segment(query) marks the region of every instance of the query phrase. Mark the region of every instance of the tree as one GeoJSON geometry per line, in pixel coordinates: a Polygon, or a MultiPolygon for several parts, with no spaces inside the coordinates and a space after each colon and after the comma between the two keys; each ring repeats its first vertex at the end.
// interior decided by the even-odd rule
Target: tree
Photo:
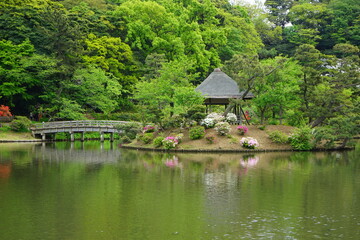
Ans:
{"type": "Polygon", "coordinates": [[[265,0],[265,5],[270,12],[269,20],[275,24],[277,26],[284,28],[285,26],[289,21],[288,13],[289,9],[293,6],[294,2],[294,0],[265,0]]]}
{"type": "Polygon", "coordinates": [[[288,36],[288,40],[298,45],[307,44],[316,45],[321,38],[320,32],[322,32],[329,20],[329,12],[326,4],[316,3],[303,3],[292,6],[288,15],[290,20],[293,25],[292,30],[292,34],[288,36]]]}
{"type": "Polygon", "coordinates": [[[133,91],[134,84],[137,82],[137,77],[135,74],[137,70],[137,67],[133,58],[133,54],[130,48],[126,43],[122,42],[120,38],[110,37],[105,36],[101,37],[97,37],[93,34],[89,34],[88,38],[85,40],[86,48],[83,58],[86,64],[95,65],[99,67],[105,71],[114,75],[118,79],[119,83],[122,87],[123,94],[128,97],[133,91]]]}
{"type": "Polygon", "coordinates": [[[309,117],[309,121],[313,127],[323,124],[326,124],[326,120],[334,118],[343,115],[352,115],[354,107],[358,101],[357,94],[358,92],[357,83],[360,76],[358,71],[359,65],[359,56],[354,54],[349,56],[351,52],[355,53],[360,51],[357,47],[349,45],[340,45],[333,47],[337,52],[341,51],[340,56],[348,56],[341,58],[336,58],[333,56],[327,56],[322,54],[312,46],[308,45],[303,45],[298,48],[296,57],[303,67],[303,81],[301,85],[301,93],[303,102],[305,106],[304,112],[309,117]]]}
{"type": "MultiPolygon", "coordinates": [[[[271,66],[261,63],[259,59],[258,55],[243,54],[241,55],[236,55],[230,60],[226,62],[224,68],[225,72],[236,81],[239,87],[240,91],[244,91],[242,98],[243,101],[249,92],[254,89],[255,85],[262,86],[265,77],[270,75],[276,70],[282,67],[283,63],[286,59],[280,58],[276,59],[276,63],[271,66]]],[[[235,105],[237,103],[231,103],[226,109],[224,114],[226,115],[235,105]]],[[[241,104],[241,100],[239,103],[241,104]]]]}
{"type": "Polygon", "coordinates": [[[259,112],[261,124],[263,124],[265,119],[265,115],[268,110],[272,110],[273,117],[277,114],[279,115],[280,123],[282,125],[282,120],[286,114],[287,111],[297,107],[299,100],[298,94],[299,88],[298,82],[299,82],[301,74],[301,67],[294,61],[290,59],[278,59],[283,57],[277,57],[277,58],[265,60],[261,63],[268,66],[276,66],[279,62],[283,62],[281,68],[276,69],[273,73],[265,77],[264,81],[259,81],[255,83],[253,93],[257,96],[252,101],[253,104],[259,112]]]}
{"type": "Polygon", "coordinates": [[[142,115],[145,122],[150,121],[162,125],[162,121],[169,116],[173,114],[179,114],[184,113],[193,106],[203,103],[203,98],[200,93],[195,92],[195,88],[188,82],[196,77],[188,72],[189,63],[187,59],[183,59],[178,61],[174,61],[164,64],[162,69],[158,72],[160,73],[159,77],[137,83],[134,98],[139,102],[140,110],[143,114],[142,115]]]}
{"type": "Polygon", "coordinates": [[[107,114],[111,113],[118,108],[119,103],[119,99],[122,93],[122,87],[119,83],[119,80],[110,73],[105,73],[102,69],[91,66],[87,68],[78,69],[75,71],[74,76],[71,83],[67,84],[65,90],[68,97],[80,105],[84,109],[91,109],[96,112],[101,112],[107,114]]]}

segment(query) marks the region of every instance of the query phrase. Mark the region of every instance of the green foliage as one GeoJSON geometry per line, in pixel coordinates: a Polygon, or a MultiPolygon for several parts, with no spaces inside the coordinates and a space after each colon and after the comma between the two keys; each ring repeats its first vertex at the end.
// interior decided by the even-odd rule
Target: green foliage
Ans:
{"type": "Polygon", "coordinates": [[[289,137],[290,146],[291,145],[293,149],[298,150],[311,150],[313,147],[312,140],[313,142],[313,136],[311,128],[308,126],[304,126],[299,128],[295,128],[289,137]]]}
{"type": "Polygon", "coordinates": [[[154,138],[154,134],[152,133],[146,133],[142,134],[139,134],[138,137],[139,140],[146,144],[148,144],[152,142],[154,138]]]}
{"type": "Polygon", "coordinates": [[[11,130],[11,127],[8,125],[2,125],[0,122],[0,132],[7,132],[11,130]]]}
{"type": "Polygon", "coordinates": [[[70,134],[66,132],[59,132],[55,134],[55,140],[65,140],[70,139],[70,134]]]}
{"type": "Polygon", "coordinates": [[[339,116],[335,118],[331,118],[326,125],[316,128],[314,133],[315,139],[315,143],[322,145],[326,148],[336,147],[336,142],[341,143],[338,147],[345,147],[349,140],[356,136],[360,133],[360,117],[356,114],[352,115],[344,116],[339,116]]]}
{"type": "Polygon", "coordinates": [[[71,92],[71,97],[80,105],[97,112],[103,112],[104,114],[108,114],[113,111],[118,107],[119,98],[122,93],[122,86],[118,83],[119,79],[108,73],[98,68],[92,67],[87,67],[89,68],[77,69],[74,73],[72,81],[66,85],[66,90],[71,92]]]}
{"type": "Polygon", "coordinates": [[[25,132],[29,131],[29,129],[32,123],[31,122],[27,117],[23,116],[16,116],[14,120],[10,123],[11,130],[18,132],[25,132]]]}
{"type": "Polygon", "coordinates": [[[182,116],[178,115],[174,115],[170,117],[164,117],[162,120],[161,124],[163,129],[178,128],[182,127],[185,121],[185,120],[182,116]]]}
{"type": "Polygon", "coordinates": [[[204,137],[205,135],[205,128],[202,126],[197,126],[190,128],[189,133],[189,135],[190,139],[194,140],[196,139],[200,139],[204,137]]]}
{"type": "Polygon", "coordinates": [[[133,142],[131,141],[133,140],[126,135],[122,136],[121,135],[120,142],[125,144],[133,142]]]}
{"type": "Polygon", "coordinates": [[[55,118],[59,120],[82,120],[86,119],[83,113],[84,111],[79,104],[72,100],[66,99],[67,98],[62,98],[61,100],[60,98],[59,104],[60,106],[58,111],[56,115],[55,113],[55,118]]]}
{"type": "Polygon", "coordinates": [[[142,129],[141,124],[136,122],[129,122],[131,123],[126,123],[115,126],[116,129],[122,132],[121,135],[129,137],[131,139],[135,139],[137,134],[141,133],[142,129]]]}
{"type": "Polygon", "coordinates": [[[289,138],[286,134],[280,131],[272,131],[268,133],[269,137],[273,142],[278,143],[279,143],[283,144],[288,142],[289,138]]]}
{"type": "Polygon", "coordinates": [[[259,128],[257,129],[259,129],[263,131],[266,129],[266,125],[261,125],[257,127],[259,128]]]}
{"type": "Polygon", "coordinates": [[[203,105],[197,105],[193,106],[188,110],[184,116],[188,119],[191,120],[193,120],[199,123],[200,121],[206,117],[205,106],[203,105]]]}
{"type": "Polygon", "coordinates": [[[164,137],[159,136],[157,137],[153,140],[153,145],[156,147],[161,147],[163,144],[164,137]]]}

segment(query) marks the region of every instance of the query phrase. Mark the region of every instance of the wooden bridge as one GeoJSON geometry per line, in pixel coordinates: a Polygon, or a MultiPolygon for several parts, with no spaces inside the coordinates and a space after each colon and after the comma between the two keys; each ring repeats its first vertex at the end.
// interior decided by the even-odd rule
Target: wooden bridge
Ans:
{"type": "Polygon", "coordinates": [[[70,134],[70,140],[73,141],[75,140],[74,133],[81,133],[81,141],[85,140],[84,136],[86,132],[100,132],[100,140],[104,142],[104,133],[110,133],[110,141],[114,141],[114,133],[120,133],[122,132],[115,127],[123,124],[130,123],[125,121],[118,121],[96,120],[83,120],[81,121],[66,121],[48,122],[38,123],[34,125],[34,126],[30,128],[34,137],[41,136],[42,140],[46,141],[46,135],[53,135],[60,132],[66,132],[70,134]]]}

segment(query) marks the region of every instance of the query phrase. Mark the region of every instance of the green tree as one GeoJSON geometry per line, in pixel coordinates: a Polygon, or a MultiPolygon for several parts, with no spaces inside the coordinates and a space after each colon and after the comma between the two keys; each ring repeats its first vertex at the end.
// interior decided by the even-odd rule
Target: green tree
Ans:
{"type": "Polygon", "coordinates": [[[293,6],[294,2],[294,0],[265,0],[265,5],[270,12],[269,20],[275,24],[277,26],[284,28],[285,26],[289,21],[288,13],[289,9],[293,6]]]}
{"type": "Polygon", "coordinates": [[[260,116],[261,124],[263,124],[265,119],[265,115],[267,111],[272,110],[272,114],[273,118],[277,113],[280,120],[280,124],[282,124],[282,120],[288,111],[298,107],[300,100],[298,96],[299,86],[299,82],[301,74],[301,68],[295,61],[288,59],[278,60],[282,57],[276,57],[278,58],[265,60],[262,64],[270,66],[274,66],[279,62],[283,62],[282,67],[277,69],[271,74],[265,77],[264,81],[259,81],[255,83],[253,93],[257,96],[252,101],[260,116]]]}
{"type": "Polygon", "coordinates": [[[196,76],[189,74],[188,69],[189,63],[187,59],[184,59],[180,61],[174,61],[164,64],[163,68],[160,70],[160,74],[158,78],[155,78],[148,81],[142,81],[136,84],[136,90],[134,97],[139,103],[140,111],[144,114],[142,114],[144,122],[148,121],[157,123],[161,125],[163,120],[172,114],[177,114],[186,113],[190,108],[203,102],[203,98],[199,93],[195,92],[195,88],[188,82],[196,76]]]}
{"type": "Polygon", "coordinates": [[[85,64],[95,65],[99,67],[105,71],[110,73],[114,75],[118,80],[123,89],[123,93],[127,96],[132,93],[134,85],[137,81],[136,70],[137,72],[137,67],[133,58],[132,52],[130,48],[126,43],[122,42],[120,38],[109,37],[105,36],[101,37],[97,37],[93,34],[89,34],[88,38],[85,40],[86,48],[85,53],[83,57],[85,64]]]}

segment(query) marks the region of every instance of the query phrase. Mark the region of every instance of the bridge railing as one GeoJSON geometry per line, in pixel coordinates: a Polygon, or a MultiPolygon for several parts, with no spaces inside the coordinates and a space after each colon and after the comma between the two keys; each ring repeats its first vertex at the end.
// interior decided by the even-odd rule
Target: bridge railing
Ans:
{"type": "Polygon", "coordinates": [[[62,121],[50,122],[38,123],[34,124],[32,128],[31,129],[39,129],[58,128],[79,127],[114,127],[117,125],[125,124],[129,122],[123,121],[118,121],[98,120],[81,120],[79,121],[62,121]]]}

